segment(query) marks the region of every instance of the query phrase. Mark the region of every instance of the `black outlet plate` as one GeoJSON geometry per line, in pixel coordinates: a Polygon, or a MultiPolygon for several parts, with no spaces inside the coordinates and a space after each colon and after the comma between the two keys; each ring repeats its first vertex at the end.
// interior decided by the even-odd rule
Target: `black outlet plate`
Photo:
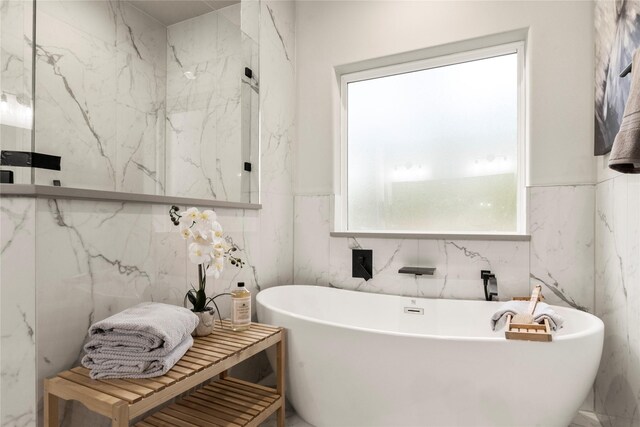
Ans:
{"type": "Polygon", "coordinates": [[[373,271],[372,250],[366,249],[352,249],[352,277],[357,278],[363,278],[368,281],[373,275],[373,271]]]}

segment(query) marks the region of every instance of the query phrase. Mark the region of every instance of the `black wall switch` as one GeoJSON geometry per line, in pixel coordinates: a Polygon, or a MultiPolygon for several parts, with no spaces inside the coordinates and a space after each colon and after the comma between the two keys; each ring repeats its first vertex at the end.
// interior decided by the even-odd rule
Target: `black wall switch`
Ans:
{"type": "Polygon", "coordinates": [[[363,279],[368,280],[373,277],[373,273],[372,250],[364,249],[352,249],[352,277],[357,278],[365,278],[363,279]]]}
{"type": "Polygon", "coordinates": [[[0,183],[14,184],[14,175],[13,171],[7,170],[1,170],[0,173],[0,183]]]}

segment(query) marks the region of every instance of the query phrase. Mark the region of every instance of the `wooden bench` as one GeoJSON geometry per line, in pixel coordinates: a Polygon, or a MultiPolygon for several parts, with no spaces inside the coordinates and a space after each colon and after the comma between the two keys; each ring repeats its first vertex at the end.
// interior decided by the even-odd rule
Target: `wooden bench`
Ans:
{"type": "Polygon", "coordinates": [[[86,368],[78,367],[61,373],[44,381],[44,426],[57,427],[59,423],[59,399],[78,401],[92,411],[111,418],[113,427],[129,426],[130,421],[185,393],[189,394],[138,422],[135,426],[146,427],[161,427],[257,426],[277,410],[278,427],[284,427],[284,330],[277,327],[253,323],[248,331],[232,332],[228,321],[222,321],[211,335],[194,339],[194,345],[172,369],[162,376],[144,379],[118,379],[92,380],[86,368]],[[273,389],[232,378],[227,375],[227,370],[239,363],[274,345],[277,352],[277,388],[273,389]]]}

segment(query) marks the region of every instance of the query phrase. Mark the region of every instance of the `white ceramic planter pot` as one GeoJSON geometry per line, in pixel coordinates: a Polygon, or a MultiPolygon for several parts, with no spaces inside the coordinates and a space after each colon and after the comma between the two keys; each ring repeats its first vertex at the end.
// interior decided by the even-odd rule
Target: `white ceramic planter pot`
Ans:
{"type": "Polygon", "coordinates": [[[215,309],[208,309],[207,311],[199,312],[194,312],[199,319],[199,323],[195,330],[193,331],[192,336],[206,336],[212,333],[215,325],[214,319],[215,309]]]}

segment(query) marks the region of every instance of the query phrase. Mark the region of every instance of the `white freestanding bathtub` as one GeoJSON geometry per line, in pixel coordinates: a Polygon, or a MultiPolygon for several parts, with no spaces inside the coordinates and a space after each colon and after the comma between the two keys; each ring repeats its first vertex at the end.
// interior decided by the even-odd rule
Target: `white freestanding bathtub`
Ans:
{"type": "Polygon", "coordinates": [[[477,301],[424,299],[356,292],[316,286],[279,286],[262,291],[256,296],[259,321],[287,328],[287,395],[299,415],[314,426],[567,426],[585,399],[595,378],[602,351],[604,326],[600,319],[587,313],[562,307],[554,307],[565,319],[565,327],[555,334],[551,343],[504,340],[504,331],[492,332],[488,321],[500,303],[477,301]],[[422,308],[425,314],[413,313],[422,308]]]}

